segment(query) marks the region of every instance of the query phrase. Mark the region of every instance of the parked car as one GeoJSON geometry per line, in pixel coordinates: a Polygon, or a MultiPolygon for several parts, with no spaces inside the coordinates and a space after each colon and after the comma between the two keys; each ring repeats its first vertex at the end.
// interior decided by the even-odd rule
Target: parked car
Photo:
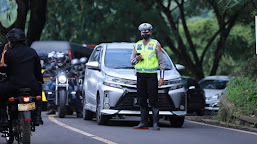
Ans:
{"type": "MultiPolygon", "coordinates": [[[[137,81],[136,72],[130,61],[131,54],[134,47],[135,43],[104,43],[97,46],[92,53],[86,66],[85,74],[84,87],[85,99],[83,109],[83,118],[86,120],[91,120],[95,113],[98,124],[106,124],[112,116],[128,115],[132,116],[133,115],[139,116],[140,114],[139,106],[137,102],[137,92],[136,85],[137,81]]],[[[181,76],[176,69],[165,51],[163,50],[166,68],[165,72],[164,85],[160,87],[158,91],[159,95],[160,109],[159,114],[161,118],[169,119],[172,126],[180,127],[183,125],[185,116],[187,114],[186,97],[186,93],[182,83],[181,76]]],[[[151,110],[149,113],[152,114],[151,110]]]]}
{"type": "Polygon", "coordinates": [[[204,114],[205,100],[205,93],[204,91],[194,79],[190,77],[186,76],[182,76],[182,80],[184,85],[184,87],[187,93],[187,112],[189,113],[196,112],[196,114],[202,116],[204,114]]]}
{"type": "Polygon", "coordinates": [[[218,104],[219,102],[221,93],[224,91],[227,85],[227,82],[231,79],[227,76],[209,76],[204,78],[200,81],[199,82],[200,87],[204,89],[205,93],[206,100],[205,103],[206,103],[205,108],[207,110],[212,110],[217,111],[219,108],[218,104]]]}

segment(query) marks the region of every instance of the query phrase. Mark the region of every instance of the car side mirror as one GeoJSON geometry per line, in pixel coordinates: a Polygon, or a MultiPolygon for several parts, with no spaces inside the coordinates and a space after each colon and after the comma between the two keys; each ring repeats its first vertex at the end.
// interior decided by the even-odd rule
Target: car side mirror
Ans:
{"type": "Polygon", "coordinates": [[[185,67],[183,65],[179,64],[175,64],[176,69],[179,71],[181,71],[185,69],[185,67]]]}
{"type": "Polygon", "coordinates": [[[190,86],[189,89],[195,89],[195,86],[190,86]]]}
{"type": "Polygon", "coordinates": [[[100,72],[100,66],[98,62],[96,61],[92,61],[94,62],[90,62],[86,63],[86,68],[94,70],[99,70],[100,72]]]}

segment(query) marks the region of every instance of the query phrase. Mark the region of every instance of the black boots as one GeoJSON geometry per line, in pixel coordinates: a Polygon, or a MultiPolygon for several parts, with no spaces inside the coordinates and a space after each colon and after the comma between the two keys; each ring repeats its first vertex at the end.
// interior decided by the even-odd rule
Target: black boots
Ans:
{"type": "Polygon", "coordinates": [[[148,129],[148,117],[149,113],[146,107],[142,107],[140,108],[141,114],[141,120],[138,126],[134,127],[134,129],[148,129]]]}
{"type": "Polygon", "coordinates": [[[153,119],[153,130],[160,130],[159,125],[158,127],[159,115],[159,108],[152,108],[152,111],[153,115],[152,113],[153,119]]]}
{"type": "Polygon", "coordinates": [[[36,111],[36,118],[34,122],[35,127],[36,126],[39,126],[40,124],[43,125],[43,121],[41,115],[41,107],[38,107],[36,111]]]}
{"type": "Polygon", "coordinates": [[[8,124],[8,116],[6,112],[6,109],[0,109],[0,127],[6,127],[8,124]]]}
{"type": "Polygon", "coordinates": [[[50,109],[46,114],[46,115],[55,114],[56,113],[55,110],[55,105],[53,100],[49,100],[48,103],[49,104],[48,108],[50,109]]]}

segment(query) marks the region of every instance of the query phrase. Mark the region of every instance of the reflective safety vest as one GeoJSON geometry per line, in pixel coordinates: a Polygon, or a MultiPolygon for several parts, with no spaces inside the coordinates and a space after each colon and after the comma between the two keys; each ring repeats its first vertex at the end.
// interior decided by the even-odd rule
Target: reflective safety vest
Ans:
{"type": "Polygon", "coordinates": [[[136,71],[140,73],[157,73],[158,63],[158,59],[156,55],[156,46],[158,42],[157,40],[153,39],[151,39],[148,43],[147,45],[144,45],[142,40],[141,40],[136,43],[136,48],[135,46],[136,52],[141,54],[144,60],[138,62],[135,66],[136,71]]]}

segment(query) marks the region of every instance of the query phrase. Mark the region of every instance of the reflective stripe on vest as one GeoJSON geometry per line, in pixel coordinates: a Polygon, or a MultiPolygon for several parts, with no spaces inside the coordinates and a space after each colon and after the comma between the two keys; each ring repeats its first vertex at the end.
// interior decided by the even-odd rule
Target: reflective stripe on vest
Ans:
{"type": "Polygon", "coordinates": [[[156,54],[156,46],[158,42],[157,40],[153,39],[151,39],[150,42],[149,41],[147,45],[144,45],[142,40],[138,41],[136,44],[136,52],[141,54],[144,60],[143,61],[139,61],[135,66],[136,71],[140,73],[155,73],[157,72],[158,64],[158,60],[156,54]]]}

